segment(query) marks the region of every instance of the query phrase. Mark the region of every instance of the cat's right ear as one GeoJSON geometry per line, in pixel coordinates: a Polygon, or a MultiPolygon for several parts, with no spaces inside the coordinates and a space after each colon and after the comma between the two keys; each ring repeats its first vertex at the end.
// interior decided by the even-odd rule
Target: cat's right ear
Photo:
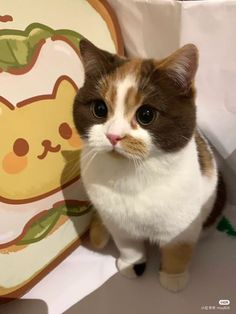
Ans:
{"type": "Polygon", "coordinates": [[[104,50],[97,48],[96,46],[86,39],[81,39],[80,44],[80,52],[85,71],[86,76],[88,77],[92,77],[99,76],[107,74],[112,71],[123,62],[124,62],[124,60],[118,56],[114,54],[112,54],[104,50]]]}
{"type": "Polygon", "coordinates": [[[197,70],[198,64],[198,50],[196,46],[192,44],[187,44],[178,50],[162,61],[162,62],[159,66],[159,70],[164,72],[169,79],[176,84],[176,86],[180,92],[185,93],[190,89],[193,83],[195,75],[197,70]]]}

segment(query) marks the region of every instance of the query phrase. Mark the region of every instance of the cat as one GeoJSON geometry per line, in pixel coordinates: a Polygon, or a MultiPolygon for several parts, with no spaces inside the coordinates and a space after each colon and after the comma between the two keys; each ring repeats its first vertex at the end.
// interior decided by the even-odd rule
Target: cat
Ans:
{"type": "Polygon", "coordinates": [[[108,240],[110,233],[120,253],[116,263],[118,270],[124,275],[130,278],[142,275],[145,269],[147,258],[144,243],[145,239],[160,246],[161,259],[159,277],[161,285],[171,291],[176,292],[183,289],[189,281],[189,265],[197,242],[203,227],[209,227],[216,222],[222,211],[224,202],[224,186],[219,177],[216,162],[212,151],[207,141],[197,127],[194,80],[198,65],[198,51],[195,45],[187,44],[163,60],[126,58],[101,50],[85,39],[80,42],[81,56],[85,71],[85,81],[74,100],[73,113],[75,125],[84,142],[81,157],[81,174],[84,185],[90,199],[97,210],[98,214],[92,224],[90,234],[96,246],[103,247],[108,240]]]}

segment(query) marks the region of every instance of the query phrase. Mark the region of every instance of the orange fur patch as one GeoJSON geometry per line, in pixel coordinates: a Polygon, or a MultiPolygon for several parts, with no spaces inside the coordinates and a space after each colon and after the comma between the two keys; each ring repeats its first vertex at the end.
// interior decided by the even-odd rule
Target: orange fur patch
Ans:
{"type": "MultiPolygon", "coordinates": [[[[128,75],[134,75],[138,79],[142,61],[138,59],[135,59],[131,61],[126,63],[120,67],[116,69],[113,73],[106,76],[100,83],[100,93],[107,105],[109,110],[109,117],[111,117],[114,113],[115,109],[116,95],[117,95],[116,84],[117,82],[122,80],[128,75]]],[[[140,97],[137,92],[134,88],[130,88],[127,92],[126,101],[129,107],[128,111],[135,106],[136,103],[140,101],[140,97]]]]}
{"type": "Polygon", "coordinates": [[[214,163],[212,154],[211,154],[205,141],[201,136],[199,132],[196,132],[195,134],[195,138],[197,147],[199,164],[200,164],[200,168],[203,175],[211,177],[210,176],[212,175],[214,167],[214,163]]]}
{"type": "Polygon", "coordinates": [[[135,138],[129,135],[126,135],[120,142],[120,143],[122,147],[125,151],[126,152],[132,155],[135,155],[139,157],[145,157],[147,154],[147,149],[146,145],[142,140],[138,139],[135,138]]]}
{"type": "Polygon", "coordinates": [[[114,114],[115,108],[115,104],[117,95],[117,91],[115,86],[111,81],[110,84],[108,83],[106,91],[104,95],[104,98],[108,107],[109,116],[112,116],[114,114]]]}
{"type": "Polygon", "coordinates": [[[189,243],[178,243],[180,244],[172,245],[167,245],[162,247],[161,250],[161,270],[169,274],[179,274],[185,272],[188,267],[192,257],[194,245],[189,243]]]}
{"type": "Polygon", "coordinates": [[[109,233],[103,223],[98,213],[95,213],[92,220],[89,231],[90,241],[93,247],[97,249],[101,249],[105,247],[108,242],[110,237],[109,233]]]}
{"type": "Polygon", "coordinates": [[[142,60],[140,59],[134,59],[124,64],[120,67],[113,73],[110,75],[110,79],[113,81],[117,81],[122,80],[128,75],[132,75],[138,78],[142,62],[142,60]]]}
{"type": "MultiPolygon", "coordinates": [[[[138,92],[137,88],[133,87],[130,87],[127,91],[125,99],[125,116],[130,120],[132,120],[133,116],[134,116],[135,112],[140,104],[141,100],[141,96],[138,92]]],[[[132,124],[131,125],[132,127],[132,124]]]]}

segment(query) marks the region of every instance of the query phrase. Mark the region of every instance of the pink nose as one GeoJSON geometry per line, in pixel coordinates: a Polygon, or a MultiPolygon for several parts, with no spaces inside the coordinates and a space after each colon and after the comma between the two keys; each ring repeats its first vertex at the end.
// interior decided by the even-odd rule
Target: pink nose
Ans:
{"type": "Polygon", "coordinates": [[[113,134],[106,134],[106,136],[109,140],[112,145],[115,146],[116,145],[118,141],[122,139],[120,136],[113,134]]]}

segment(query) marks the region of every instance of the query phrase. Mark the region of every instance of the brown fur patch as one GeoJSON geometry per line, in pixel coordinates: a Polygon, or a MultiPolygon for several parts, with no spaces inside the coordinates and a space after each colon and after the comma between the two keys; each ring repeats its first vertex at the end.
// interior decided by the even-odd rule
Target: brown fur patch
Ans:
{"type": "Polygon", "coordinates": [[[157,66],[160,70],[164,70],[167,76],[174,82],[175,86],[181,93],[185,93],[192,87],[193,83],[193,79],[195,76],[198,66],[198,51],[195,45],[191,44],[187,44],[179,49],[163,60],[161,62],[159,61],[156,62],[157,66]]]}
{"type": "Polygon", "coordinates": [[[135,138],[129,135],[126,135],[120,142],[120,143],[122,147],[125,151],[126,152],[132,155],[135,155],[141,157],[145,157],[147,154],[147,148],[145,143],[141,140],[135,138]]]}
{"type": "Polygon", "coordinates": [[[143,61],[140,69],[139,82],[139,91],[143,97],[142,100],[143,104],[149,105],[157,110],[157,118],[149,125],[141,126],[151,132],[153,140],[157,147],[167,152],[172,152],[177,151],[182,148],[188,143],[192,136],[196,125],[196,110],[194,101],[195,93],[193,86],[191,86],[187,92],[182,93],[181,89],[176,87],[176,84],[168,76],[164,70],[159,68],[161,62],[155,62],[149,59],[143,61]]]}
{"type": "Polygon", "coordinates": [[[212,210],[210,214],[207,218],[203,225],[203,228],[207,228],[211,226],[215,223],[222,213],[225,205],[226,204],[227,196],[226,187],[223,178],[221,174],[219,174],[219,176],[217,188],[217,193],[215,202],[212,210]]]}
{"type": "Polygon", "coordinates": [[[185,243],[179,243],[181,244],[163,246],[161,249],[161,271],[163,271],[169,274],[179,274],[185,272],[188,267],[192,257],[194,245],[193,244],[185,243]]]}
{"type": "MultiPolygon", "coordinates": [[[[102,119],[98,119],[92,114],[90,105],[94,100],[98,100],[103,99],[106,101],[105,96],[108,92],[108,99],[110,96],[110,101],[114,98],[116,94],[112,91],[108,91],[108,87],[111,85],[108,82],[108,78],[112,73],[116,72],[118,68],[125,64],[127,60],[118,56],[114,55],[102,50],[97,48],[86,40],[81,40],[80,45],[80,49],[83,62],[85,69],[85,81],[83,87],[79,91],[74,101],[73,110],[73,115],[75,126],[79,133],[82,138],[86,138],[88,129],[95,124],[101,124],[105,122],[106,118],[102,119]]],[[[111,101],[108,105],[112,106],[111,101]]]]}
{"type": "Polygon", "coordinates": [[[195,135],[195,139],[197,147],[198,155],[198,159],[201,171],[203,175],[211,177],[210,176],[212,175],[214,167],[214,163],[212,154],[208,147],[207,143],[198,131],[196,131],[195,135]]]}

